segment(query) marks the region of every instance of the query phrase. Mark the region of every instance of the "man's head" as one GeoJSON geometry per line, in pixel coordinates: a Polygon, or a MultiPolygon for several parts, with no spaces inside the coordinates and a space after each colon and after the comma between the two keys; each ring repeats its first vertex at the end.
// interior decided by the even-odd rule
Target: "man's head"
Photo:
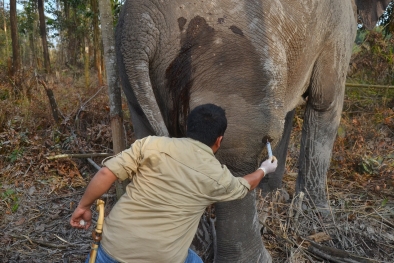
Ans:
{"type": "Polygon", "coordinates": [[[224,133],[227,127],[227,120],[225,115],[225,111],[220,107],[213,104],[204,104],[198,106],[191,111],[188,117],[187,124],[187,129],[186,133],[187,137],[197,140],[211,147],[213,146],[218,138],[224,135],[224,133]]]}

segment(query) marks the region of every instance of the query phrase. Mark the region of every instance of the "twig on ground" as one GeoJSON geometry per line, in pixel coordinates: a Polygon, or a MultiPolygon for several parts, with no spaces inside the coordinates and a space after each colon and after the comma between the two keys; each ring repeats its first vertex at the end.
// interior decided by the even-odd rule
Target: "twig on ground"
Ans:
{"type": "Polygon", "coordinates": [[[75,244],[73,244],[58,236],[58,235],[55,234],[53,235],[62,241],[72,246],[78,246],[75,244]]]}
{"type": "Polygon", "coordinates": [[[66,248],[70,246],[77,246],[72,244],[68,245],[58,245],[42,241],[34,239],[32,239],[25,235],[15,235],[11,234],[9,235],[15,238],[24,239],[25,239],[31,243],[31,244],[35,243],[39,245],[48,247],[52,248],[56,248],[60,249],[62,248],[66,248]]]}
{"type": "Polygon", "coordinates": [[[27,173],[30,169],[33,163],[33,160],[31,160],[30,164],[26,171],[25,172],[23,177],[24,177],[28,174],[27,173]]]}

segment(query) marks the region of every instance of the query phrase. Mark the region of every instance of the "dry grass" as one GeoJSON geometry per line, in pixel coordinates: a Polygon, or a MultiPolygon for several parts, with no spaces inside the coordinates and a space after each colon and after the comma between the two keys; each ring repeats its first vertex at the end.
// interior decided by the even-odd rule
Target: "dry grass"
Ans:
{"type": "MultiPolygon", "coordinates": [[[[68,219],[80,197],[84,186],[94,172],[91,166],[82,159],[70,159],[48,160],[46,156],[62,153],[99,152],[110,152],[112,147],[108,116],[106,91],[98,87],[87,88],[76,86],[70,77],[51,83],[63,117],[62,123],[54,124],[45,92],[38,85],[33,87],[32,98],[23,97],[16,100],[1,100],[4,121],[0,129],[1,152],[0,163],[2,193],[0,207],[5,213],[1,217],[2,236],[0,256],[11,262],[41,262],[77,262],[82,261],[88,252],[91,240],[88,232],[75,231],[68,226],[68,219]]],[[[290,143],[283,188],[292,198],[276,193],[270,198],[260,198],[258,204],[261,224],[264,225],[263,239],[275,262],[324,262],[310,251],[311,240],[361,256],[388,263],[393,256],[393,210],[394,202],[393,109],[382,102],[385,97],[378,94],[372,101],[365,95],[365,101],[360,100],[348,92],[338,137],[335,142],[327,187],[330,203],[330,211],[326,217],[321,217],[311,200],[304,198],[301,203],[294,193],[300,133],[302,125],[302,108],[297,114],[290,143]]],[[[112,191],[106,200],[108,213],[115,198],[112,191]]],[[[132,140],[132,133],[128,128],[129,140],[132,140]]],[[[102,158],[95,158],[98,164],[102,158]]]]}
{"type": "MultiPolygon", "coordinates": [[[[82,193],[83,187],[95,171],[85,160],[77,159],[47,160],[47,156],[62,153],[111,152],[112,144],[108,113],[106,89],[98,86],[92,73],[92,85],[86,89],[81,78],[61,73],[46,82],[53,89],[61,115],[61,123],[54,123],[45,90],[39,85],[31,72],[25,72],[23,87],[17,95],[5,76],[0,76],[0,211],[0,228],[0,258],[5,262],[78,262],[83,260],[88,252],[91,240],[90,233],[72,229],[68,224],[69,218],[82,193]]],[[[394,257],[394,225],[394,103],[392,90],[362,89],[351,88],[347,91],[341,123],[335,143],[327,181],[327,192],[329,196],[330,210],[323,218],[311,201],[304,198],[300,201],[294,190],[302,122],[302,109],[296,114],[283,183],[283,190],[290,194],[290,200],[281,191],[265,198],[260,197],[257,204],[263,229],[263,239],[275,262],[328,262],[310,251],[310,240],[363,257],[374,259],[380,262],[391,262],[394,257]]],[[[350,74],[351,81],[367,76],[359,82],[369,82],[375,75],[361,73],[364,67],[375,68],[367,61],[378,61],[379,68],[390,53],[382,57],[378,54],[366,56],[364,51],[360,57],[354,56],[353,63],[357,70],[350,74]]],[[[129,145],[133,138],[131,123],[125,115],[125,126],[129,145]]],[[[112,191],[107,197],[107,211],[111,208],[115,198],[112,191]]],[[[391,72],[384,71],[390,76],[384,80],[390,79],[391,72]]],[[[102,158],[95,158],[99,164],[102,158]]],[[[392,84],[386,82],[378,84],[392,84]]]]}
{"type": "MultiPolygon", "coordinates": [[[[317,249],[311,245],[311,240],[319,244],[338,249],[366,259],[376,260],[364,262],[392,262],[394,253],[394,108],[383,94],[387,91],[374,91],[373,95],[368,95],[371,91],[358,90],[358,97],[354,96],[354,88],[348,90],[338,136],[335,142],[332,156],[332,160],[327,179],[327,194],[329,198],[329,211],[323,213],[315,207],[313,201],[306,198],[307,192],[302,200],[296,193],[294,189],[297,172],[297,158],[299,151],[299,143],[302,124],[302,116],[301,112],[297,114],[288,153],[287,170],[283,180],[283,189],[264,198],[260,196],[257,206],[263,228],[263,239],[275,262],[329,262],[327,257],[317,255],[318,251],[323,251],[325,255],[332,256],[340,252],[326,251],[321,247],[317,249]],[[365,101],[359,99],[361,93],[365,101]],[[283,193],[290,193],[290,200],[288,195],[283,193]]],[[[362,262],[363,258],[353,261],[331,258],[332,262],[362,262]]]]}

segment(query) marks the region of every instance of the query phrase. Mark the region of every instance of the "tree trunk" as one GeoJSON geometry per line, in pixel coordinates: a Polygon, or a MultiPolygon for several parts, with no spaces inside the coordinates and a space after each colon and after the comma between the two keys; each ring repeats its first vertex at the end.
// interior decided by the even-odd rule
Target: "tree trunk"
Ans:
{"type": "Polygon", "coordinates": [[[44,5],[43,0],[38,0],[39,22],[40,20],[40,31],[43,49],[44,62],[44,66],[47,73],[49,73],[51,72],[50,65],[50,60],[49,56],[47,40],[46,27],[44,9],[44,5]]]}
{"type": "Polygon", "coordinates": [[[6,19],[5,14],[5,1],[3,0],[3,12],[4,28],[4,32],[6,41],[6,45],[4,49],[4,58],[7,58],[9,54],[8,50],[9,44],[8,40],[7,27],[6,19]]]}
{"type": "Polygon", "coordinates": [[[15,86],[14,87],[14,91],[18,92],[18,90],[20,83],[18,75],[21,66],[20,49],[18,35],[17,23],[16,4],[16,0],[10,0],[10,21],[11,27],[12,49],[13,59],[11,72],[14,82],[15,86]]]}
{"type": "Polygon", "coordinates": [[[29,35],[30,51],[31,52],[30,63],[31,67],[36,68],[36,59],[35,48],[34,37],[33,32],[30,32],[29,35]]]}
{"type": "Polygon", "coordinates": [[[95,67],[97,71],[99,85],[102,86],[103,84],[103,80],[101,64],[101,51],[100,34],[98,22],[98,12],[99,14],[98,8],[98,4],[97,0],[91,0],[91,4],[93,15],[93,36],[94,56],[94,61],[95,67]]]}
{"type": "Polygon", "coordinates": [[[85,83],[85,87],[88,88],[90,84],[90,66],[89,49],[89,40],[87,36],[85,36],[84,39],[84,67],[85,83]]]}
{"type": "Polygon", "coordinates": [[[58,117],[61,115],[59,111],[52,89],[47,86],[45,81],[40,79],[38,81],[44,88],[46,92],[50,103],[52,114],[56,123],[59,123],[60,118],[58,117]]]}
{"type": "MultiPolygon", "coordinates": [[[[101,22],[102,37],[104,49],[104,59],[105,63],[109,96],[110,112],[113,146],[114,153],[116,154],[125,149],[125,138],[123,128],[123,118],[121,102],[121,91],[117,79],[116,61],[115,52],[115,44],[112,13],[110,1],[103,0],[99,0],[99,6],[101,22]]],[[[125,186],[128,182],[121,183],[117,181],[116,186],[118,200],[125,191],[125,186]]]]}

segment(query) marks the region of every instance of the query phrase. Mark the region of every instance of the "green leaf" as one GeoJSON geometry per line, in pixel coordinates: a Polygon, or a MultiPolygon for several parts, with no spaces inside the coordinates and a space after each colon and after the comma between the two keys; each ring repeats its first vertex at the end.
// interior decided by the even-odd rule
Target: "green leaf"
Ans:
{"type": "Polygon", "coordinates": [[[381,204],[381,207],[385,207],[388,201],[388,200],[387,196],[385,199],[384,198],[381,204]]]}
{"type": "Polygon", "coordinates": [[[11,207],[12,212],[16,212],[19,206],[18,202],[17,204],[16,202],[12,207],[12,209],[11,207]]]}

